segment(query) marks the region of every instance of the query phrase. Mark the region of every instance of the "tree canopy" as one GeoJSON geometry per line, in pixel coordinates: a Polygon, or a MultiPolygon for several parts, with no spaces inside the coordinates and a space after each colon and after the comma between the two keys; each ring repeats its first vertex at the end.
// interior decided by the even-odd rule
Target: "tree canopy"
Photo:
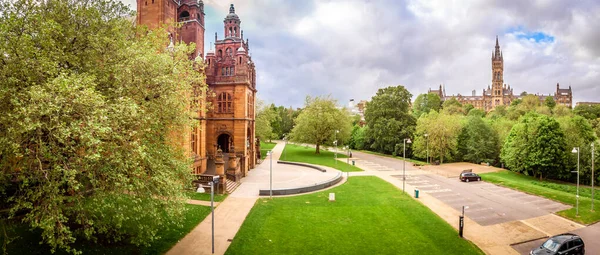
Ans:
{"type": "Polygon", "coordinates": [[[484,121],[481,116],[475,115],[470,115],[464,124],[458,137],[457,147],[458,151],[459,159],[477,164],[484,162],[494,164],[499,155],[498,136],[494,131],[489,124],[484,121]]]}
{"type": "Polygon", "coordinates": [[[423,94],[420,94],[415,100],[413,104],[413,109],[412,107],[414,117],[417,118],[423,114],[424,113],[428,113],[433,110],[434,111],[438,111],[441,109],[441,105],[442,103],[440,98],[438,94],[432,93],[427,93],[423,94]]]}
{"type": "Polygon", "coordinates": [[[352,129],[351,120],[347,110],[337,108],[336,101],[328,97],[314,97],[307,96],[305,103],[305,107],[296,119],[296,124],[291,133],[290,138],[292,141],[304,143],[311,143],[316,145],[316,154],[320,154],[320,146],[324,144],[333,144],[336,138],[340,147],[343,143],[341,143],[349,138],[352,129]]]}
{"type": "Polygon", "coordinates": [[[367,138],[372,141],[371,148],[379,152],[388,153],[397,153],[400,149],[404,139],[411,138],[415,128],[416,120],[409,112],[409,106],[412,95],[401,84],[400,86],[390,87],[380,89],[367,105],[365,112],[365,118],[368,128],[367,138]]]}
{"type": "Polygon", "coordinates": [[[76,238],[95,240],[100,237],[106,241],[124,240],[136,244],[146,244],[159,237],[167,223],[176,223],[184,211],[185,197],[182,188],[190,183],[190,160],[181,147],[181,141],[189,139],[189,131],[197,114],[196,104],[206,88],[200,69],[202,65],[188,59],[195,46],[179,45],[167,48],[169,42],[166,30],[147,31],[144,27],[136,27],[124,17],[134,15],[121,2],[108,0],[92,1],[67,0],[59,1],[26,1],[0,1],[0,36],[4,41],[0,46],[0,134],[0,209],[9,211],[9,216],[41,231],[44,241],[52,247],[77,252],[70,247],[76,238]]]}

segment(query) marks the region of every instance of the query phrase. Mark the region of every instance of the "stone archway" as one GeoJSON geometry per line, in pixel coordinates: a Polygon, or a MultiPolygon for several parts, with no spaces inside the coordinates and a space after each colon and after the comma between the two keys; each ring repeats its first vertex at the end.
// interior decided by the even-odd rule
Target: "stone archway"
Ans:
{"type": "Polygon", "coordinates": [[[218,149],[221,149],[223,153],[229,153],[229,151],[231,144],[231,136],[228,134],[224,133],[220,135],[219,135],[217,139],[217,143],[218,149]]]}

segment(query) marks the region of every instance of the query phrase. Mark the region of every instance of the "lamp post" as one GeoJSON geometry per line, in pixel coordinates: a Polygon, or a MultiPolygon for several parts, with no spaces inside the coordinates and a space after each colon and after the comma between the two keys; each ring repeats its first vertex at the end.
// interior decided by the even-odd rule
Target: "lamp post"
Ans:
{"type": "Polygon", "coordinates": [[[212,217],[211,224],[212,224],[211,229],[211,234],[212,238],[211,240],[212,244],[211,249],[212,247],[212,254],[214,254],[214,185],[219,183],[219,176],[213,176],[213,178],[211,182],[210,181],[211,193],[211,213],[212,217]]]}
{"type": "Polygon", "coordinates": [[[335,130],[334,137],[335,153],[334,152],[335,156],[335,164],[337,167],[337,143],[338,145],[337,138],[337,133],[339,133],[339,130],[335,130]]]}
{"type": "Polygon", "coordinates": [[[579,147],[574,147],[572,151],[572,153],[577,153],[577,169],[576,174],[577,172],[577,186],[576,203],[576,214],[577,218],[579,216],[578,214],[579,196],[579,147]]]}
{"type": "Polygon", "coordinates": [[[284,147],[284,160],[287,160],[286,154],[287,155],[285,148],[287,147],[287,138],[285,135],[284,138],[283,138],[285,146],[284,147]]]}
{"type": "Polygon", "coordinates": [[[462,213],[459,217],[459,235],[462,239],[463,236],[464,222],[464,211],[470,207],[468,206],[462,206],[462,213]]]}
{"type": "Polygon", "coordinates": [[[269,156],[270,160],[270,194],[269,192],[270,196],[270,199],[272,199],[272,154],[273,154],[272,150],[270,151],[268,151],[267,154],[269,156]]]}
{"type": "Polygon", "coordinates": [[[405,161],[406,143],[409,143],[410,145],[411,141],[410,138],[406,138],[402,141],[404,142],[403,151],[403,192],[405,192],[405,182],[406,178],[405,173],[405,161]]]}
{"type": "Polygon", "coordinates": [[[347,153],[347,164],[349,164],[350,152],[349,154],[350,150],[350,147],[348,146],[343,147],[346,149],[347,153]]]}
{"type": "Polygon", "coordinates": [[[591,211],[594,211],[594,181],[595,177],[594,172],[594,152],[595,154],[594,142],[591,143],[592,159],[592,180],[591,184],[592,190],[590,191],[592,191],[591,195],[592,195],[591,207],[591,211]]]}
{"type": "Polygon", "coordinates": [[[429,164],[428,149],[428,135],[427,133],[423,135],[426,137],[427,150],[426,148],[427,155],[426,153],[427,156],[426,163],[429,164]]]}

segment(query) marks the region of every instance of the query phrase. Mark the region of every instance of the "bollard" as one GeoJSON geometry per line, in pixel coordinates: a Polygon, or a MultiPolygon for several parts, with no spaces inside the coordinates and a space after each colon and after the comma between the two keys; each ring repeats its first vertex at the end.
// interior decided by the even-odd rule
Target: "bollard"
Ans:
{"type": "Polygon", "coordinates": [[[417,189],[415,189],[415,198],[419,198],[419,190],[417,189]]]}
{"type": "Polygon", "coordinates": [[[355,163],[355,162],[356,161],[352,160],[352,164],[354,167],[355,163]]]}

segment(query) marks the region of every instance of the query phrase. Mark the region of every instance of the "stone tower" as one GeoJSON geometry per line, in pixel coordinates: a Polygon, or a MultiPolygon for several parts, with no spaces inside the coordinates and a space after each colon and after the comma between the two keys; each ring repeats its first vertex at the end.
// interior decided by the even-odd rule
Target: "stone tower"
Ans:
{"type": "Polygon", "coordinates": [[[164,24],[170,24],[175,22],[176,15],[178,6],[177,2],[173,0],[137,0],[137,24],[146,25],[151,29],[155,29],[164,24]]]}
{"type": "Polygon", "coordinates": [[[495,51],[492,54],[492,95],[491,108],[494,108],[499,105],[504,105],[503,88],[504,81],[503,78],[503,56],[499,46],[498,37],[496,39],[495,51]]]}
{"type": "Polygon", "coordinates": [[[182,0],[178,9],[177,21],[181,23],[181,26],[178,32],[178,39],[188,44],[193,43],[196,45],[196,50],[192,54],[191,58],[204,55],[204,36],[205,32],[204,21],[204,3],[200,0],[182,0]]]}
{"type": "Polygon", "coordinates": [[[207,78],[207,83],[214,96],[212,100],[212,108],[207,114],[207,132],[208,155],[214,155],[219,148],[224,154],[235,153],[240,160],[242,175],[246,174],[249,169],[254,168],[256,163],[255,118],[256,78],[255,66],[249,53],[249,40],[244,41],[240,18],[235,12],[234,4],[231,4],[228,15],[224,18],[224,28],[225,38],[219,39],[215,33],[214,49],[210,49],[206,56],[206,65],[205,70],[207,78]]]}

